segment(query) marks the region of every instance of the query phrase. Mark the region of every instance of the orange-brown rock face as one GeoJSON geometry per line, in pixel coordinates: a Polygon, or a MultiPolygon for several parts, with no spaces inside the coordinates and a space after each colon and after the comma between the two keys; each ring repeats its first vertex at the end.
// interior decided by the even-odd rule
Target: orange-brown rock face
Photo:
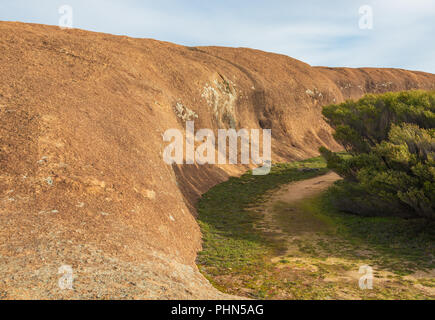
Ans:
{"type": "Polygon", "coordinates": [[[331,128],[322,120],[321,109],[323,105],[359,97],[366,93],[410,89],[435,89],[435,75],[402,70],[317,68],[285,56],[246,49],[218,48],[213,47],[189,48],[168,43],[74,30],[65,31],[55,27],[1,22],[0,27],[0,271],[0,298],[22,298],[223,298],[197,271],[194,262],[201,245],[201,234],[195,219],[194,202],[200,194],[229,176],[243,173],[245,166],[167,166],[162,157],[165,146],[161,135],[169,128],[183,129],[185,120],[194,117],[196,128],[271,128],[273,133],[272,146],[274,161],[285,161],[315,156],[320,145],[339,150],[331,135],[331,128]],[[74,273],[74,290],[60,290],[58,269],[63,265],[71,265],[74,273]]]}

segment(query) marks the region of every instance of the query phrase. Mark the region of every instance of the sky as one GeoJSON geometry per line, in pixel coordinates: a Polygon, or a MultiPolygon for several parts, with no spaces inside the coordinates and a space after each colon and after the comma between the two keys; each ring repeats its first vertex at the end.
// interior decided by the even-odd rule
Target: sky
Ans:
{"type": "Polygon", "coordinates": [[[63,15],[59,13],[59,8],[64,5],[69,5],[72,9],[72,21],[75,28],[142,38],[152,38],[190,46],[210,45],[253,48],[287,55],[315,66],[348,67],[394,67],[435,73],[435,0],[297,0],[237,0],[152,0],[16,0],[12,1],[0,0],[0,20],[58,25],[63,15]]]}

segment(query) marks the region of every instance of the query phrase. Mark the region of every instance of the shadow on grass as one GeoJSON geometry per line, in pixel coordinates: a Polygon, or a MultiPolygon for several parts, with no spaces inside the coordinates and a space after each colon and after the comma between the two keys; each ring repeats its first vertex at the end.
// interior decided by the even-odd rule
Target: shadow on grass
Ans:
{"type": "Polygon", "coordinates": [[[263,267],[263,257],[269,253],[279,249],[279,244],[263,234],[254,227],[263,214],[247,209],[263,202],[265,193],[289,182],[307,179],[327,173],[325,162],[320,157],[306,161],[288,164],[279,164],[274,166],[270,174],[265,176],[253,176],[251,171],[239,178],[231,178],[226,182],[214,187],[201,198],[198,204],[198,218],[203,234],[203,251],[199,254],[197,263],[202,271],[208,274],[217,274],[221,275],[240,271],[257,266],[263,267]],[[309,167],[308,171],[302,170],[309,167]]]}
{"type": "MultiPolygon", "coordinates": [[[[199,253],[197,261],[198,267],[214,286],[224,292],[256,299],[304,299],[357,298],[369,299],[426,298],[431,294],[423,294],[402,276],[417,270],[428,270],[433,268],[434,240],[434,225],[421,220],[415,221],[399,219],[358,217],[338,212],[331,207],[327,193],[312,199],[307,199],[296,204],[277,203],[273,209],[282,213],[280,226],[290,235],[294,235],[295,228],[314,236],[303,236],[291,239],[296,248],[293,255],[281,256],[283,241],[255,228],[256,224],[264,223],[262,210],[255,211],[265,200],[265,194],[281,185],[318,176],[327,173],[325,162],[320,157],[302,162],[276,165],[269,176],[254,176],[248,173],[239,178],[232,178],[203,195],[198,204],[199,223],[203,234],[203,251],[199,253]],[[357,280],[346,278],[349,271],[357,272],[361,261],[379,266],[398,275],[371,292],[358,290],[357,280]],[[340,258],[333,262],[326,263],[327,258],[340,258]],[[334,278],[336,282],[326,281],[327,277],[334,278]],[[272,258],[281,259],[276,262],[272,258]]],[[[433,286],[431,279],[417,279],[420,285],[433,286]]]]}
{"type": "Polygon", "coordinates": [[[434,258],[435,256],[435,222],[422,219],[409,219],[386,217],[362,217],[340,212],[332,207],[328,192],[314,199],[308,200],[301,206],[306,210],[325,220],[336,228],[336,235],[352,244],[352,250],[356,250],[356,248],[369,250],[367,257],[372,259],[380,268],[388,270],[400,275],[405,275],[410,274],[416,271],[429,271],[435,268],[434,258]]]}

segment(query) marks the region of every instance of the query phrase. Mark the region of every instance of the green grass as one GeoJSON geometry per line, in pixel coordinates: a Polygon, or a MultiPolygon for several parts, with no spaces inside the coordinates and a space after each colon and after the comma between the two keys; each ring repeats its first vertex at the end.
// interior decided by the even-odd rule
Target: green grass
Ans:
{"type": "Polygon", "coordinates": [[[249,172],[239,178],[232,178],[228,181],[217,186],[204,195],[198,203],[199,222],[203,235],[203,249],[198,258],[198,264],[203,272],[207,275],[219,274],[220,275],[237,272],[246,269],[259,268],[264,267],[263,257],[279,249],[279,244],[255,229],[254,225],[262,218],[262,214],[246,209],[262,203],[265,193],[289,182],[310,178],[327,173],[326,165],[322,158],[316,158],[305,161],[288,164],[280,164],[273,166],[270,174],[265,176],[254,176],[249,172]],[[300,170],[304,168],[318,169],[316,171],[304,172],[300,170]]]}
{"type": "Polygon", "coordinates": [[[278,202],[273,207],[273,216],[291,243],[285,243],[276,233],[263,231],[255,226],[266,225],[262,208],[270,192],[289,182],[312,178],[329,172],[322,158],[314,158],[306,161],[276,165],[269,176],[253,176],[250,172],[238,178],[233,178],[217,186],[204,195],[198,204],[199,222],[203,235],[203,251],[199,253],[197,261],[198,267],[214,286],[223,292],[258,299],[433,299],[430,289],[435,287],[433,279],[429,277],[411,279],[404,277],[418,271],[434,270],[434,224],[421,220],[407,220],[395,218],[371,218],[354,216],[335,210],[330,204],[328,192],[314,198],[290,205],[278,202]],[[361,291],[354,274],[365,264],[373,266],[377,276],[384,279],[382,283],[377,283],[374,290],[361,291]],[[304,168],[314,168],[314,171],[300,170],[304,168]],[[425,286],[423,292],[418,286],[425,286]]]}
{"type": "Polygon", "coordinates": [[[376,217],[362,217],[340,212],[333,207],[329,199],[329,193],[327,192],[319,197],[305,201],[302,205],[304,210],[317,216],[335,227],[336,233],[340,238],[344,239],[355,247],[363,248],[370,251],[370,256],[374,263],[381,268],[397,273],[399,275],[407,275],[417,271],[428,271],[435,268],[434,260],[435,254],[435,223],[421,219],[411,219],[376,217]]]}

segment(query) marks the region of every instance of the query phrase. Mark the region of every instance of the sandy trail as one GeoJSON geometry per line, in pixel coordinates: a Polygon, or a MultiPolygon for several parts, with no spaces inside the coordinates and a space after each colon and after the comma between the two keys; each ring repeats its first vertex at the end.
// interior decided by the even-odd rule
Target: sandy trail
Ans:
{"type": "MultiPolygon", "coordinates": [[[[351,300],[367,298],[387,299],[390,295],[399,292],[409,292],[404,297],[412,297],[422,295],[433,299],[435,291],[432,285],[424,285],[425,281],[429,283],[433,277],[433,272],[420,272],[404,277],[400,277],[391,270],[379,268],[374,259],[375,253],[370,247],[357,245],[353,245],[345,239],[336,236],[334,227],[301,206],[302,201],[312,199],[324,192],[336,182],[341,179],[337,174],[330,172],[325,175],[284,185],[277,190],[271,191],[266,195],[268,200],[253,210],[263,213],[263,217],[256,228],[275,240],[277,252],[270,256],[270,261],[275,267],[275,275],[284,282],[293,278],[291,288],[298,288],[298,294],[305,291],[305,297],[327,299],[342,299],[351,300]],[[361,290],[358,285],[361,277],[360,266],[370,265],[375,271],[374,286],[376,290],[368,292],[361,290]],[[316,284],[312,286],[307,291],[307,284],[311,285],[316,284]],[[406,285],[404,281],[410,281],[406,285]]],[[[287,299],[295,299],[289,288],[280,298],[287,299]]]]}
{"type": "Polygon", "coordinates": [[[269,200],[255,210],[264,214],[262,222],[256,226],[260,230],[267,233],[271,233],[281,238],[282,241],[292,241],[297,234],[314,231],[318,228],[317,222],[302,215],[298,214],[296,220],[294,216],[295,210],[291,204],[296,203],[304,199],[313,197],[328,189],[335,182],[341,178],[336,174],[331,172],[324,175],[310,179],[290,183],[283,186],[279,189],[271,192],[267,195],[269,200]],[[280,204],[284,204],[288,207],[286,215],[292,220],[294,227],[291,233],[285,231],[283,227],[276,217],[276,212],[275,207],[280,204]]]}
{"type": "Polygon", "coordinates": [[[341,179],[336,173],[330,172],[328,174],[314,178],[297,182],[290,183],[280,188],[280,190],[274,193],[270,200],[270,203],[274,203],[278,201],[289,203],[296,202],[308,198],[315,196],[323,191],[327,189],[335,182],[341,179]]]}

